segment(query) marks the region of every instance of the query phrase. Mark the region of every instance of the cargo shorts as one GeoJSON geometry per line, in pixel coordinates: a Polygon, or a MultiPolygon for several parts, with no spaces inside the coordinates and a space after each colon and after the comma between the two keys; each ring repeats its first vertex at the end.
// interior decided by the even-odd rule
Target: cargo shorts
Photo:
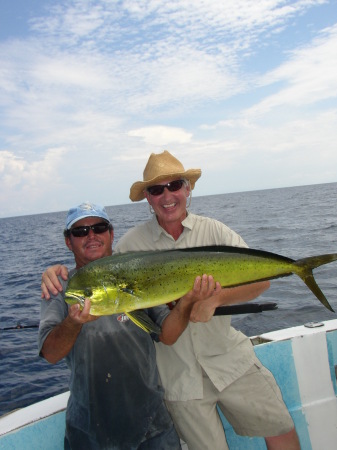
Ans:
{"type": "Polygon", "coordinates": [[[264,437],[281,435],[290,431],[294,428],[294,423],[283,400],[282,395],[273,375],[258,361],[241,377],[219,393],[205,372],[203,376],[203,386],[204,394],[203,399],[184,401],[166,401],[167,405],[173,419],[179,435],[193,450],[203,450],[208,447],[214,450],[222,450],[228,448],[225,437],[224,429],[217,409],[217,405],[237,434],[244,436],[255,436],[264,437]]]}

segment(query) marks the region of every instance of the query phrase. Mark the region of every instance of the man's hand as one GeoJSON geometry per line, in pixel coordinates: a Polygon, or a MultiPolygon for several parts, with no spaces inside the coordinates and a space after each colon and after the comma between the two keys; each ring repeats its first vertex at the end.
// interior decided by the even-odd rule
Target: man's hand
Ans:
{"type": "Polygon", "coordinates": [[[175,343],[187,326],[190,320],[190,316],[194,303],[199,301],[204,302],[215,293],[221,291],[221,287],[219,283],[214,281],[213,277],[205,274],[202,277],[198,276],[195,279],[194,284],[192,289],[178,301],[176,305],[171,311],[162,324],[162,332],[160,336],[160,341],[167,345],[171,345],[175,343]]]}
{"type": "Polygon", "coordinates": [[[210,320],[213,316],[215,309],[218,305],[212,301],[212,297],[220,292],[221,292],[221,286],[219,282],[215,282],[213,276],[204,274],[202,277],[197,277],[195,280],[193,289],[187,293],[185,297],[192,299],[193,303],[192,309],[190,315],[190,320],[193,322],[206,322],[210,320]]]}
{"type": "Polygon", "coordinates": [[[50,294],[56,295],[60,292],[62,292],[62,286],[57,276],[61,276],[62,279],[66,281],[68,278],[68,270],[66,266],[60,264],[49,267],[42,275],[41,291],[42,290],[41,298],[45,298],[46,300],[50,300],[50,294]]]}
{"type": "Polygon", "coordinates": [[[193,305],[192,310],[190,316],[190,321],[195,322],[207,322],[213,317],[215,309],[216,309],[217,305],[214,301],[210,298],[204,300],[198,301],[193,305]]]}
{"type": "Polygon", "coordinates": [[[199,276],[195,278],[193,289],[183,296],[181,300],[186,300],[194,303],[205,300],[217,293],[221,291],[221,285],[215,281],[212,275],[207,275],[205,274],[201,277],[199,276]]]}
{"type": "Polygon", "coordinates": [[[82,311],[79,304],[72,305],[70,306],[68,311],[69,319],[78,324],[82,324],[96,320],[100,317],[99,316],[95,316],[90,314],[90,308],[91,304],[89,299],[85,299],[85,302],[82,311]]]}

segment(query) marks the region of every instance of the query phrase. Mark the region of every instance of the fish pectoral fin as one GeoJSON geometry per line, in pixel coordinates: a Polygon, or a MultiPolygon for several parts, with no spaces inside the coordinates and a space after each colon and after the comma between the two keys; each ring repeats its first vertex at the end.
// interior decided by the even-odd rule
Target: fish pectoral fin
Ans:
{"type": "Polygon", "coordinates": [[[125,313],[130,319],[133,322],[142,329],[148,333],[154,333],[158,335],[161,334],[161,327],[160,327],[142,310],[135,310],[133,311],[127,312],[125,313]]]}

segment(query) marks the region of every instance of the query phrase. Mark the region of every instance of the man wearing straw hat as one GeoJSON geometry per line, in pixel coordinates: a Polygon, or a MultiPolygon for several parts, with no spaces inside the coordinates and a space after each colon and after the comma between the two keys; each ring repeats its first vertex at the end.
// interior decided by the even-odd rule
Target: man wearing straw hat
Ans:
{"type": "MultiPolygon", "coordinates": [[[[268,449],[298,450],[300,446],[294,424],[284,403],[279,389],[273,376],[260,362],[255,355],[251,342],[245,335],[230,326],[230,316],[212,317],[216,306],[245,302],[254,299],[270,286],[268,281],[218,291],[206,301],[198,301],[193,307],[189,325],[174,345],[168,346],[161,343],[156,344],[158,369],[165,392],[166,402],[173,418],[178,432],[191,450],[221,450],[228,448],[223,428],[216,408],[217,404],[237,433],[246,436],[264,436],[268,449]]],[[[200,169],[185,170],[181,162],[167,151],[157,154],[151,154],[143,173],[143,181],[134,182],[130,190],[130,200],[135,201],[147,200],[153,215],[152,219],[128,231],[117,243],[115,252],[161,250],[213,245],[247,246],[241,237],[222,223],[212,219],[195,215],[187,211],[187,202],[201,173],[200,169]]],[[[205,286],[215,281],[203,275],[199,282],[205,286]]]]}

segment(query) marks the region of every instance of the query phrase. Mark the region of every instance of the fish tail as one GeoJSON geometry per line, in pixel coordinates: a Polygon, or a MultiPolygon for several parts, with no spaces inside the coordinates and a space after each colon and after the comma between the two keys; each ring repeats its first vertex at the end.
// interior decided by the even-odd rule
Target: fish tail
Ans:
{"type": "Polygon", "coordinates": [[[312,271],[316,268],[329,263],[337,260],[337,254],[329,254],[325,255],[322,255],[300,259],[294,263],[301,269],[297,274],[304,282],[307,286],[322,304],[328,309],[333,312],[334,311],[323,293],[317,283],[313,275],[312,271]]]}

